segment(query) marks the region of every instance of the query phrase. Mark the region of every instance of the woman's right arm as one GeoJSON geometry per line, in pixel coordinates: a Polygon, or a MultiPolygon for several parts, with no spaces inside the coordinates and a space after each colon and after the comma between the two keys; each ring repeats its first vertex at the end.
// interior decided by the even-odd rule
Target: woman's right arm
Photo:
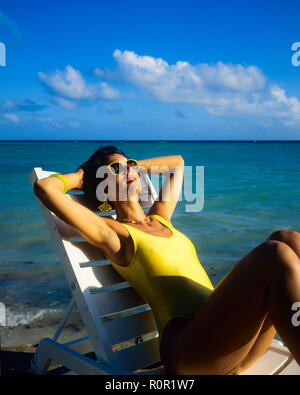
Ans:
{"type": "MultiPolygon", "coordinates": [[[[64,185],[62,181],[54,177],[50,177],[35,181],[34,188],[34,193],[48,209],[57,215],[58,217],[71,226],[89,243],[103,250],[110,248],[114,250],[118,250],[120,241],[116,232],[108,225],[104,219],[95,214],[95,213],[79,203],[69,198],[64,192],[64,185]]],[[[76,173],[62,174],[68,180],[69,189],[82,188],[83,169],[79,169],[76,173]]]]}

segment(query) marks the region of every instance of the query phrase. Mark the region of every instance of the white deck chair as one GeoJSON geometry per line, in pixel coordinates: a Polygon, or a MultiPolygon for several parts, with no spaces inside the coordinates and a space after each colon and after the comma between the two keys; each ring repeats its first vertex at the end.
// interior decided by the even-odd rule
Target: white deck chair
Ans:
{"type": "MultiPolygon", "coordinates": [[[[64,366],[76,374],[162,374],[166,373],[164,366],[151,369],[143,369],[160,362],[158,335],[153,315],[149,306],[115,270],[100,251],[82,239],[78,241],[79,234],[44,206],[41,201],[37,199],[54,243],[70,288],[73,294],[73,298],[53,338],[45,338],[40,341],[32,362],[32,371],[36,374],[46,374],[52,360],[64,366]],[[75,304],[78,308],[88,336],[65,343],[59,343],[58,338],[75,304]],[[94,352],[96,360],[89,358],[86,354],[94,352]]],[[[300,374],[300,367],[296,364],[288,350],[278,341],[274,340],[268,351],[264,354],[262,358],[242,374],[285,374],[300,374]]],[[[140,195],[140,202],[143,208],[150,207],[156,198],[157,194],[147,174],[141,174],[142,191],[140,195]]],[[[32,187],[36,180],[48,177],[53,171],[45,171],[38,167],[32,170],[29,176],[32,187]]],[[[69,197],[85,205],[84,195],[70,193],[69,197]]]]}

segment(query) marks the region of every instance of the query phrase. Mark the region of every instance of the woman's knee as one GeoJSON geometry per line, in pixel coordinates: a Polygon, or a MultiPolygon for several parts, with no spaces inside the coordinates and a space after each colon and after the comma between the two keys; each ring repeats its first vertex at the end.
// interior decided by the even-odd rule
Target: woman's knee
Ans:
{"type": "Polygon", "coordinates": [[[268,240],[261,244],[261,249],[262,253],[261,257],[263,262],[265,262],[272,273],[276,273],[276,269],[280,269],[277,272],[282,272],[282,270],[292,270],[296,269],[298,272],[300,268],[299,262],[300,262],[298,257],[294,250],[286,243],[282,241],[272,239],[268,239],[268,240]]]}
{"type": "Polygon", "coordinates": [[[267,239],[268,242],[268,240],[272,240],[279,241],[288,245],[297,255],[300,259],[300,235],[299,233],[295,231],[285,230],[280,230],[273,232],[267,239]]]}
{"type": "Polygon", "coordinates": [[[282,229],[284,230],[278,230],[272,233],[267,239],[268,240],[275,240],[283,242],[287,244],[289,244],[289,242],[300,242],[300,235],[298,232],[289,230],[286,230],[282,229]]]}
{"type": "Polygon", "coordinates": [[[284,242],[277,240],[268,238],[267,240],[260,244],[257,248],[257,250],[261,257],[269,259],[271,256],[271,258],[275,258],[279,256],[288,247],[284,242]]]}

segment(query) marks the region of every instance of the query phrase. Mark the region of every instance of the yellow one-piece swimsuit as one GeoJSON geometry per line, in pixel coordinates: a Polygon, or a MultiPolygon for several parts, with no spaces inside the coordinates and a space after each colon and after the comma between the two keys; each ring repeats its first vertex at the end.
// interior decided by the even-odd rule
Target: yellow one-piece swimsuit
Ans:
{"type": "Polygon", "coordinates": [[[172,236],[167,238],[149,234],[127,224],[123,224],[127,229],[134,243],[134,254],[129,266],[124,266],[118,265],[107,258],[119,273],[144,299],[151,307],[161,339],[163,331],[166,325],[172,318],[179,317],[192,318],[214,289],[208,276],[199,261],[197,255],[196,250],[191,240],[182,233],[176,229],[164,218],[156,214],[148,215],[156,219],[172,231],[172,236]]]}

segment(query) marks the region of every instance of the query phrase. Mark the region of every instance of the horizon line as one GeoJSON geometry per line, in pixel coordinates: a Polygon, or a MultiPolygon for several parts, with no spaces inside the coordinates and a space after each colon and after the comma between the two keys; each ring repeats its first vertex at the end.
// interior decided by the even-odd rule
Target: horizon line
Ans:
{"type": "Polygon", "coordinates": [[[156,142],[168,142],[166,143],[173,142],[246,142],[256,143],[275,142],[287,142],[285,143],[291,142],[300,143],[300,139],[282,139],[284,140],[278,139],[246,139],[242,140],[236,139],[229,139],[225,140],[221,139],[209,140],[194,139],[188,140],[165,140],[161,139],[149,140],[130,140],[118,139],[100,140],[92,139],[88,140],[84,139],[17,139],[12,139],[14,140],[6,139],[0,140],[0,143],[5,142],[81,142],[139,142],[143,142],[147,143],[156,142]]]}

